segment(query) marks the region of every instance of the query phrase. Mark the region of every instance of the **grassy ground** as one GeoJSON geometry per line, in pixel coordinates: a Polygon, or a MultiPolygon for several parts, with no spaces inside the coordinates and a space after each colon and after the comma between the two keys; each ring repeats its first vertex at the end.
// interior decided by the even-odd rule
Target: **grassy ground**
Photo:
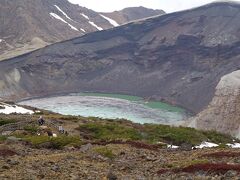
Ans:
{"type": "MultiPolygon", "coordinates": [[[[199,144],[204,141],[209,141],[215,143],[224,145],[227,143],[232,143],[234,138],[229,135],[225,135],[214,131],[202,131],[191,128],[183,127],[176,127],[165,125],[143,124],[145,125],[136,124],[126,120],[110,120],[95,118],[85,118],[78,116],[65,116],[45,111],[41,113],[47,121],[51,121],[57,125],[61,125],[69,132],[69,136],[73,138],[70,140],[68,136],[63,136],[59,137],[64,143],[66,137],[67,144],[71,143],[72,140],[77,137],[80,140],[84,142],[87,141],[113,141],[120,140],[124,141],[128,140],[135,141],[140,141],[149,144],[157,144],[160,142],[177,145],[185,144],[189,144],[193,146],[199,144]]],[[[0,115],[0,127],[5,124],[12,123],[25,120],[37,121],[39,114],[35,115],[0,115]]],[[[25,138],[35,145],[35,138],[37,143],[40,138],[36,136],[38,129],[37,124],[33,126],[27,124],[24,128],[25,132],[24,134],[25,138]]],[[[52,139],[50,143],[54,143],[52,139]]],[[[53,131],[57,132],[55,128],[53,131]]],[[[43,136],[42,140],[45,141],[44,138],[43,136]]]]}

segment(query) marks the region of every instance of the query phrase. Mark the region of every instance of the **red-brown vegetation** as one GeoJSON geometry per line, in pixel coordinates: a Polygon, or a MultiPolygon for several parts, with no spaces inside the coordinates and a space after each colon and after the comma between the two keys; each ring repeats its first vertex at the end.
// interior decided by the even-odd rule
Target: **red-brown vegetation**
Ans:
{"type": "Polygon", "coordinates": [[[239,164],[235,164],[217,163],[205,163],[203,164],[196,164],[188,166],[187,167],[174,170],[174,172],[181,172],[194,173],[200,171],[209,172],[207,173],[221,174],[225,174],[227,171],[232,170],[239,172],[240,172],[240,166],[239,164]]]}
{"type": "Polygon", "coordinates": [[[234,170],[235,171],[240,172],[240,166],[239,164],[235,164],[217,163],[205,163],[203,164],[196,164],[188,166],[183,168],[171,169],[161,169],[157,172],[159,175],[164,174],[168,172],[175,173],[179,173],[183,172],[188,173],[195,173],[201,171],[205,172],[209,174],[224,174],[230,170],[234,170]]]}
{"type": "Polygon", "coordinates": [[[214,153],[205,154],[201,157],[212,157],[217,158],[232,157],[240,157],[240,152],[212,152],[214,153]]]}
{"type": "Polygon", "coordinates": [[[0,149],[0,156],[4,156],[3,157],[16,155],[17,153],[11,150],[7,149],[0,149]]]}

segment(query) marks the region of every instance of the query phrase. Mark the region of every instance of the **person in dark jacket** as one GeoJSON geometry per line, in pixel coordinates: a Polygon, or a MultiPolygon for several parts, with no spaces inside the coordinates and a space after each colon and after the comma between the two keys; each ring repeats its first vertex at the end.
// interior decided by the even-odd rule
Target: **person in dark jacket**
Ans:
{"type": "Polygon", "coordinates": [[[45,121],[41,115],[38,120],[39,127],[40,126],[42,126],[45,122],[45,121]]]}

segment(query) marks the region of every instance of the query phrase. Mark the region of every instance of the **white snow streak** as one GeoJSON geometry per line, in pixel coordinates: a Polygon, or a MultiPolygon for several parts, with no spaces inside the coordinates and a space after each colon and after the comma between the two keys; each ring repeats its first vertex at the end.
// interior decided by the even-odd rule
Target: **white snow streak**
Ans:
{"type": "Polygon", "coordinates": [[[50,13],[50,15],[59,20],[60,20],[65,23],[69,26],[72,27],[70,28],[76,31],[80,31],[78,29],[67,22],[59,16],[58,15],[54,13],[50,13]]]}
{"type": "MultiPolygon", "coordinates": [[[[93,22],[92,21],[88,21],[88,23],[92,25],[92,26],[96,28],[100,31],[104,29],[103,28],[98,26],[93,22]]],[[[90,18],[86,15],[82,13],[81,14],[85,19],[90,20],[90,18]]]]}
{"type": "Polygon", "coordinates": [[[114,20],[101,14],[99,15],[101,16],[105,19],[111,24],[115,27],[116,27],[120,25],[114,20]]]}
{"type": "Polygon", "coordinates": [[[89,22],[90,24],[95,27],[100,31],[104,29],[103,28],[96,25],[94,22],[90,21],[89,22]]]}
{"type": "Polygon", "coordinates": [[[214,143],[208,142],[202,142],[199,146],[195,146],[195,148],[199,149],[206,148],[218,147],[219,145],[214,143]]]}
{"type": "Polygon", "coordinates": [[[90,20],[88,16],[82,13],[81,14],[82,16],[88,20],[90,20]]]}
{"type": "Polygon", "coordinates": [[[236,143],[232,144],[225,144],[228,146],[232,148],[240,148],[240,143],[236,143]]]}
{"type": "Polygon", "coordinates": [[[175,149],[179,148],[179,146],[171,145],[167,145],[167,148],[171,149],[175,149]]]}
{"type": "Polygon", "coordinates": [[[83,28],[79,29],[84,32],[86,32],[83,28]]]}
{"type": "Polygon", "coordinates": [[[0,38],[0,43],[3,42],[2,38],[1,40],[0,38]]]}
{"type": "Polygon", "coordinates": [[[65,13],[65,12],[56,5],[54,5],[64,16],[70,20],[74,21],[65,13]]]}
{"type": "Polygon", "coordinates": [[[33,114],[34,112],[30,110],[17,106],[5,105],[1,105],[2,108],[4,108],[4,109],[0,109],[0,113],[5,114],[17,113],[20,114],[33,114]]]}

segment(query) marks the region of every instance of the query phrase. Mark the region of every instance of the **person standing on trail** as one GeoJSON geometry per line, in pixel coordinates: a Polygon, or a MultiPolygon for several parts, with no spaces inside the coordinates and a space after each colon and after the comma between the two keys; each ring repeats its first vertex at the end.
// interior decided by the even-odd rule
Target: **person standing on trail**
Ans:
{"type": "Polygon", "coordinates": [[[63,126],[60,125],[59,128],[59,132],[63,134],[64,134],[64,130],[63,126]]]}
{"type": "Polygon", "coordinates": [[[39,126],[42,126],[45,122],[45,121],[41,115],[38,120],[39,126]]]}

